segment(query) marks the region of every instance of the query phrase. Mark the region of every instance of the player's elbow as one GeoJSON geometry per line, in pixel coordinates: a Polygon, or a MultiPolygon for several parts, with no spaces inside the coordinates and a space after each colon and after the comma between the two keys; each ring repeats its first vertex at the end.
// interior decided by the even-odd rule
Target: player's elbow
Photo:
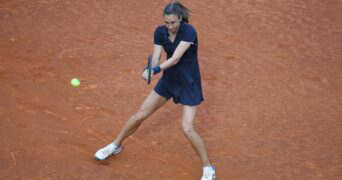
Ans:
{"type": "Polygon", "coordinates": [[[172,65],[174,65],[178,63],[180,61],[181,57],[175,56],[173,57],[172,58],[172,65]]]}
{"type": "Polygon", "coordinates": [[[179,59],[175,59],[172,61],[172,65],[175,65],[179,62],[180,58],[179,59]]]}

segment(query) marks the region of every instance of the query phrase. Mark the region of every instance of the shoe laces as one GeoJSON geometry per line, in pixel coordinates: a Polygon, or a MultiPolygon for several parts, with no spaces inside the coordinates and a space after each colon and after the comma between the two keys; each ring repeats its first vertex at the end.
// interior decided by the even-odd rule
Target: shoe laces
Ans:
{"type": "Polygon", "coordinates": [[[111,144],[107,145],[103,150],[103,154],[110,154],[114,151],[115,147],[115,145],[111,144]]]}

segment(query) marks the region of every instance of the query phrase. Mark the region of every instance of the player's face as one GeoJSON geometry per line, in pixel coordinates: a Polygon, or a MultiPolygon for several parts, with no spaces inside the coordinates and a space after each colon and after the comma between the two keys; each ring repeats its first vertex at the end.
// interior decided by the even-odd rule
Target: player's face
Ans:
{"type": "Polygon", "coordinates": [[[172,14],[168,15],[164,15],[164,20],[169,32],[174,33],[176,33],[177,32],[180,25],[181,20],[182,19],[177,17],[179,16],[172,14]]]}

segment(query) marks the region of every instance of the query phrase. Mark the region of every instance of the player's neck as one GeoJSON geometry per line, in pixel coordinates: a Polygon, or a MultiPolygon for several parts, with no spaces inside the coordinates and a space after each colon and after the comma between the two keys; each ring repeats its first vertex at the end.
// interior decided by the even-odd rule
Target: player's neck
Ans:
{"type": "Polygon", "coordinates": [[[178,29],[174,32],[169,32],[171,31],[167,32],[172,36],[175,36],[178,32],[179,29],[178,29]]]}

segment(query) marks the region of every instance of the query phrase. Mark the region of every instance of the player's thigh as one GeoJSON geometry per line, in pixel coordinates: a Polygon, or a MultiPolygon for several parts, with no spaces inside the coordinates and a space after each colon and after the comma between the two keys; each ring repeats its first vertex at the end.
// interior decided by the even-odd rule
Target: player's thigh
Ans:
{"type": "Polygon", "coordinates": [[[138,113],[142,115],[147,117],[153,113],[155,111],[165,104],[165,103],[169,100],[165,98],[156,93],[153,89],[148,96],[147,96],[142,105],[140,108],[138,113]]]}
{"type": "Polygon", "coordinates": [[[184,129],[194,128],[193,127],[193,123],[195,118],[197,106],[190,106],[184,105],[183,108],[182,121],[182,125],[184,129]]]}

